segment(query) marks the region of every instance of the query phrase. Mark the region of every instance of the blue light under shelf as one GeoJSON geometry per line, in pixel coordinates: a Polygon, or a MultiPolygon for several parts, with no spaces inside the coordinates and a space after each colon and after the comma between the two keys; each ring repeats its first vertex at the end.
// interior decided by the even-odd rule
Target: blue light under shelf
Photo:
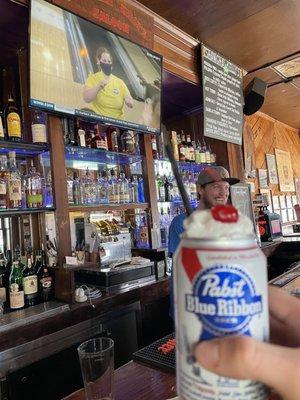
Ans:
{"type": "MultiPolygon", "coordinates": [[[[177,163],[179,168],[184,171],[199,172],[200,172],[205,168],[214,164],[201,164],[189,162],[182,162],[178,161],[177,163]]],[[[170,163],[169,159],[165,158],[161,159],[157,159],[156,158],[155,163],[164,162],[170,163]]]]}
{"type": "Polygon", "coordinates": [[[0,153],[3,154],[7,154],[12,151],[15,151],[17,156],[21,157],[25,157],[36,156],[43,153],[47,152],[51,149],[50,148],[49,144],[38,144],[23,142],[4,141],[0,141],[0,153]]]}
{"type": "Polygon", "coordinates": [[[95,162],[105,164],[127,165],[143,161],[143,156],[139,155],[135,155],[123,153],[119,153],[98,149],[75,146],[65,146],[65,156],[67,160],[74,161],[74,160],[95,162]]]}

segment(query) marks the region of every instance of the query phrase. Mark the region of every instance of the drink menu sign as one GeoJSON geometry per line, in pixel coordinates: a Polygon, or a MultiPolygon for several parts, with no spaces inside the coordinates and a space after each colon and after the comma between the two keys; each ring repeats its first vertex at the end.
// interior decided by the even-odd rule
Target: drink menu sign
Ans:
{"type": "Polygon", "coordinates": [[[242,69],[237,66],[214,51],[202,44],[202,70],[203,92],[204,114],[204,135],[213,138],[241,145],[242,143],[243,117],[243,96],[242,85],[243,73],[242,69]]]}

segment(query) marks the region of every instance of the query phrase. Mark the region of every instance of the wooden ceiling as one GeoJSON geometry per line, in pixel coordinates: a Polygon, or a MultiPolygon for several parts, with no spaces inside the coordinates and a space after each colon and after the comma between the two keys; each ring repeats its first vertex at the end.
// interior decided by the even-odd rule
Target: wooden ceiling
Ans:
{"type": "Polygon", "coordinates": [[[300,52],[300,0],[165,0],[140,0],[141,3],[198,40],[202,41],[240,66],[250,73],[245,77],[245,85],[255,76],[259,77],[269,84],[279,83],[268,88],[264,104],[261,111],[295,128],[300,129],[300,77],[295,78],[293,82],[284,83],[282,78],[271,66],[278,61],[300,52]]]}

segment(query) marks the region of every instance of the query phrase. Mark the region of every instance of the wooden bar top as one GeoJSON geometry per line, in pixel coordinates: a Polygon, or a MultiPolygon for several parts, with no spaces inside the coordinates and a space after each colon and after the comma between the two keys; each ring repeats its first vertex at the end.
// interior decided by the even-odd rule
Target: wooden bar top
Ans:
{"type": "MultiPolygon", "coordinates": [[[[115,395],[114,400],[164,400],[174,398],[176,395],[176,388],[175,375],[164,371],[149,367],[139,363],[132,361],[116,370],[114,375],[115,395]]],[[[82,389],[62,399],[65,400],[85,400],[85,394],[83,389],[82,389]]],[[[271,395],[269,400],[281,400],[276,394],[271,395]]]]}

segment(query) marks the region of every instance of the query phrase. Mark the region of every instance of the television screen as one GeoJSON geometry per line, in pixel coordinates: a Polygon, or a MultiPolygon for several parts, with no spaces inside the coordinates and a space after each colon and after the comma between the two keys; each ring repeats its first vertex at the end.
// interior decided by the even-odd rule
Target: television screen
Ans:
{"type": "Polygon", "coordinates": [[[160,133],[161,103],[161,85],[162,57],[155,53],[103,28],[43,0],[31,0],[30,36],[30,105],[37,108],[98,120],[110,124],[121,127],[156,133],[160,133]]]}

